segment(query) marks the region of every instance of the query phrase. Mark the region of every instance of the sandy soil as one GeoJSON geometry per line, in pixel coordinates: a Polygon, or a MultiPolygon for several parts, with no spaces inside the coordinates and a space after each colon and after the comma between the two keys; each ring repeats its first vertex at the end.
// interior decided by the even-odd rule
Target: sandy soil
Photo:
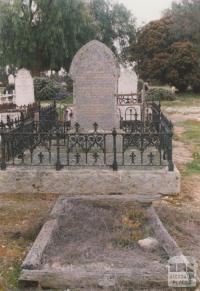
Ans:
{"type": "MultiPolygon", "coordinates": [[[[155,203],[156,210],[163,223],[182,249],[185,255],[196,257],[195,258],[200,267],[200,173],[187,176],[182,175],[181,191],[180,195],[171,198],[169,197],[161,201],[155,203]]],[[[174,160],[179,169],[182,170],[185,164],[192,160],[192,156],[193,148],[182,142],[178,141],[174,141],[174,160]]],[[[196,114],[199,108],[188,110],[188,114],[184,109],[181,113],[181,108],[179,108],[179,113],[170,114],[169,117],[173,122],[189,120],[200,120],[200,113],[196,114]]],[[[184,128],[176,125],[174,129],[176,135],[180,135],[184,132],[184,128]]]]}

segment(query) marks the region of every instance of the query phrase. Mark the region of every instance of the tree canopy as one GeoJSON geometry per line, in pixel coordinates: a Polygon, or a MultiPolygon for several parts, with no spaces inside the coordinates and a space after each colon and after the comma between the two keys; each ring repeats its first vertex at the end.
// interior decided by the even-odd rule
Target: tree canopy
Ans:
{"type": "Polygon", "coordinates": [[[165,15],[171,16],[172,20],[172,28],[171,26],[172,31],[176,37],[177,42],[178,41],[184,39],[192,42],[198,50],[200,53],[200,29],[199,31],[200,23],[200,1],[198,0],[184,0],[180,1],[174,1],[171,8],[165,12],[165,15]]]}
{"type": "Polygon", "coordinates": [[[117,48],[122,53],[124,53],[124,48],[126,48],[131,40],[135,39],[136,30],[135,23],[135,19],[129,10],[127,10],[123,4],[117,3],[113,4],[109,1],[105,0],[92,0],[90,7],[92,16],[96,24],[97,29],[96,34],[97,32],[97,38],[104,43],[114,50],[114,52],[117,53],[117,48]]]}
{"type": "Polygon", "coordinates": [[[130,60],[137,62],[137,68],[140,78],[151,81],[152,80],[156,80],[164,84],[168,83],[177,87],[181,91],[185,91],[189,85],[193,86],[197,90],[200,86],[200,82],[198,78],[199,74],[199,69],[198,54],[193,43],[191,41],[183,39],[177,40],[176,34],[172,31],[173,19],[169,16],[168,16],[156,21],[151,22],[138,31],[137,37],[137,41],[132,43],[130,47],[130,60]]]}
{"type": "Polygon", "coordinates": [[[93,39],[98,39],[102,41],[112,48],[116,52],[114,44],[117,40],[122,51],[127,44],[127,40],[134,37],[135,29],[135,24],[134,19],[131,14],[123,5],[117,4],[111,4],[109,0],[95,0],[91,1],[91,5],[87,5],[81,0],[16,0],[10,1],[0,0],[0,66],[13,65],[19,68],[24,67],[31,70],[34,75],[38,75],[42,71],[51,69],[57,71],[62,67],[68,70],[69,66],[74,55],[81,46],[93,39]]]}

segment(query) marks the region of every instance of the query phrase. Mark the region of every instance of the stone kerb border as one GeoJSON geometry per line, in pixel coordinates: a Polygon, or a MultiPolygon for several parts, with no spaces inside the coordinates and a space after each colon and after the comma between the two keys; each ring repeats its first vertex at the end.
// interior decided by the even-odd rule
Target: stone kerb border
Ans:
{"type": "Polygon", "coordinates": [[[64,169],[60,171],[56,171],[52,169],[27,169],[7,168],[7,171],[0,171],[0,194],[13,193],[25,194],[38,193],[50,193],[72,195],[82,194],[83,195],[106,195],[117,194],[124,195],[128,194],[145,195],[171,195],[180,193],[180,173],[176,168],[173,172],[169,172],[167,169],[145,170],[121,170],[114,172],[112,170],[90,169],[75,169],[70,170],[64,169]]]}
{"type": "MultiPolygon", "coordinates": [[[[60,269],[52,269],[49,267],[42,268],[42,256],[48,246],[52,243],[57,231],[59,228],[59,220],[62,220],[63,215],[67,215],[67,209],[72,207],[70,200],[73,199],[84,200],[86,197],[82,196],[67,198],[64,196],[58,199],[50,215],[48,220],[43,227],[25,260],[22,266],[22,270],[19,282],[24,286],[32,285],[51,288],[63,288],[67,286],[74,286],[79,287],[86,282],[90,287],[96,285],[104,287],[102,280],[105,266],[102,264],[90,264],[86,266],[81,266],[70,265],[60,269]]],[[[153,228],[155,237],[158,239],[159,243],[164,249],[169,256],[184,256],[180,248],[168,232],[160,220],[150,201],[145,201],[147,216],[153,228]]],[[[108,273],[116,277],[120,280],[134,281],[135,283],[143,285],[148,283],[148,284],[157,282],[160,286],[167,287],[167,275],[161,274],[155,275],[157,274],[142,274],[138,269],[138,274],[134,277],[130,268],[125,268],[119,269],[115,268],[111,268],[108,273]]],[[[116,195],[110,196],[86,196],[90,200],[106,200],[124,202],[124,196],[116,195]]],[[[125,201],[139,201],[137,198],[131,195],[126,195],[125,201]]]]}

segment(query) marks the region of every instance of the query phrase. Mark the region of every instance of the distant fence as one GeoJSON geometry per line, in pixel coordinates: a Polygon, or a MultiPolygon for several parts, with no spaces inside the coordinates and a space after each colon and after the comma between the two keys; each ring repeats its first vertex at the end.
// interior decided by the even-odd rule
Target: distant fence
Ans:
{"type": "Polygon", "coordinates": [[[122,106],[134,105],[138,103],[142,103],[142,94],[140,93],[133,93],[131,94],[119,94],[115,95],[117,99],[117,105],[122,106]]]}
{"type": "Polygon", "coordinates": [[[57,121],[57,115],[56,104],[54,101],[54,104],[43,107],[38,103],[36,103],[23,107],[19,107],[16,109],[3,110],[3,113],[7,112],[8,113],[6,119],[6,121],[1,121],[0,124],[0,134],[6,132],[12,134],[10,133],[21,132],[27,132],[31,129],[28,127],[27,129],[27,124],[33,123],[37,124],[37,128],[40,128],[40,131],[47,131],[51,130],[54,125],[55,127],[55,125],[57,121]],[[18,117],[14,118],[11,118],[10,115],[15,113],[18,113],[18,117]]]}

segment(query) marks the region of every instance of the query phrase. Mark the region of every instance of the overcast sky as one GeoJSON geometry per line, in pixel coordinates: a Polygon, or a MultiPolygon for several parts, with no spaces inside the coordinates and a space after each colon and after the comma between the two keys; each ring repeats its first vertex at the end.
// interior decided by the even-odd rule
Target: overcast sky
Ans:
{"type": "Polygon", "coordinates": [[[152,20],[159,19],[162,13],[162,11],[166,9],[171,7],[172,0],[118,0],[118,2],[120,2],[124,4],[127,8],[131,9],[133,13],[137,19],[137,24],[140,25],[144,23],[147,23],[152,20]]]}

